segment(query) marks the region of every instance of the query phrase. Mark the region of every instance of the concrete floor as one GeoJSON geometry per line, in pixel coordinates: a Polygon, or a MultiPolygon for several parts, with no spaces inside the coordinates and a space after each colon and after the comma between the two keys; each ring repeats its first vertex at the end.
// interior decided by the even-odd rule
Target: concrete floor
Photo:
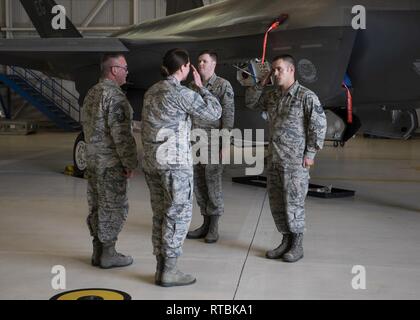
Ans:
{"type": "MultiPolygon", "coordinates": [[[[52,266],[61,265],[66,268],[66,290],[85,288],[110,288],[125,291],[135,299],[336,299],[420,299],[420,140],[403,141],[352,139],[345,148],[334,148],[327,144],[317,159],[317,167],[311,172],[312,182],[356,190],[356,197],[330,200],[309,197],[307,201],[307,231],[304,242],[305,258],[294,264],[264,259],[264,251],[278,245],[281,238],[274,226],[265,189],[231,183],[230,177],[242,172],[241,168],[229,167],[224,179],[225,215],[221,220],[219,243],[210,245],[198,240],[186,240],[180,263],[181,269],[197,276],[197,283],[191,286],[174,288],[162,288],[153,284],[155,260],[152,254],[151,233],[152,214],[149,201],[149,193],[143,176],[140,172],[131,183],[129,218],[120,236],[118,250],[133,255],[135,262],[131,267],[109,270],[103,270],[90,266],[91,245],[85,221],[87,213],[86,180],[62,175],[65,166],[72,163],[72,146],[76,135],[67,133],[40,133],[30,136],[0,136],[0,299],[47,299],[60,292],[53,289],[51,283],[54,276],[51,272],[52,266]],[[366,273],[366,290],[352,289],[352,268],[356,265],[364,266],[366,273]]],[[[202,220],[195,204],[191,228],[199,226],[202,220]]]]}

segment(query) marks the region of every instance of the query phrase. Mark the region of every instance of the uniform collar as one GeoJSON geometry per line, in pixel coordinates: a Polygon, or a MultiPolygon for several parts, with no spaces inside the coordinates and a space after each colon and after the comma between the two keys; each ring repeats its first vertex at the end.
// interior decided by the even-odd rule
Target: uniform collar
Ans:
{"type": "Polygon", "coordinates": [[[175,76],[171,75],[172,76],[168,76],[166,80],[168,80],[168,81],[177,85],[180,85],[180,82],[175,76]]]}
{"type": "Polygon", "coordinates": [[[283,93],[279,88],[279,92],[280,92],[282,96],[291,95],[289,96],[294,96],[296,92],[297,91],[300,84],[299,83],[297,79],[292,86],[285,92],[283,93]]]}
{"type": "Polygon", "coordinates": [[[217,75],[214,73],[209,79],[206,83],[202,83],[205,84],[203,85],[207,87],[209,86],[213,86],[217,78],[217,75]]]}
{"type": "Polygon", "coordinates": [[[121,87],[114,81],[106,78],[101,78],[100,82],[105,84],[116,88],[122,91],[121,87]]]}
{"type": "Polygon", "coordinates": [[[101,82],[105,83],[109,85],[118,86],[118,84],[114,81],[107,78],[101,78],[100,82],[101,82]]]}

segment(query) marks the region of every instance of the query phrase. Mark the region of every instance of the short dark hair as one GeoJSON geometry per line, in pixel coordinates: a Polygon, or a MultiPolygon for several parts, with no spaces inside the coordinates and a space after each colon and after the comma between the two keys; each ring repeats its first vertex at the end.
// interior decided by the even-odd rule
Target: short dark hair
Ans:
{"type": "Polygon", "coordinates": [[[200,52],[198,56],[199,58],[201,55],[208,54],[217,64],[218,60],[218,55],[215,51],[209,50],[204,50],[200,52]]]}
{"type": "Polygon", "coordinates": [[[275,57],[274,58],[272,61],[273,63],[278,60],[283,60],[293,65],[293,66],[296,70],[296,62],[295,58],[291,55],[287,54],[283,54],[275,57]]]}
{"type": "Polygon", "coordinates": [[[101,72],[102,76],[106,75],[106,71],[107,72],[109,67],[111,67],[108,64],[109,60],[113,59],[117,59],[121,57],[125,57],[123,53],[106,53],[102,55],[101,59],[101,63],[100,68],[101,66],[101,72]]]}
{"type": "Polygon", "coordinates": [[[190,61],[188,52],[186,50],[178,48],[174,48],[166,52],[165,56],[163,58],[163,62],[161,68],[161,72],[162,76],[167,77],[173,74],[181,68],[181,66],[186,64],[190,61]]]}

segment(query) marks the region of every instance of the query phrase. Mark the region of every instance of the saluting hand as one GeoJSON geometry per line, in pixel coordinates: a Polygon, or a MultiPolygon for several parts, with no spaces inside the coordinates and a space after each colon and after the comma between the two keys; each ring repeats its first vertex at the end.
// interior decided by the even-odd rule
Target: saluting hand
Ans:
{"type": "Polygon", "coordinates": [[[268,73],[261,79],[260,84],[260,85],[264,87],[265,86],[272,80],[270,79],[273,73],[273,70],[272,70],[268,73]]]}
{"type": "Polygon", "coordinates": [[[198,72],[195,67],[191,64],[191,67],[193,71],[194,82],[195,84],[198,88],[202,88],[203,86],[200,74],[198,72]]]}

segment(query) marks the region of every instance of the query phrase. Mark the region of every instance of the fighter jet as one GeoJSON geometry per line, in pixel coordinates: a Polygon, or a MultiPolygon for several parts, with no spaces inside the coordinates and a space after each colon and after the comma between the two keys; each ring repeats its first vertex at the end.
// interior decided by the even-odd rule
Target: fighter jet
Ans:
{"type": "Polygon", "coordinates": [[[243,107],[244,88],[237,80],[242,71],[237,67],[246,65],[250,60],[263,57],[265,34],[268,40],[266,44],[266,58],[269,62],[274,56],[285,53],[293,55],[297,61],[297,79],[317,94],[326,109],[333,108],[345,124],[350,128],[351,107],[357,110],[385,110],[414,110],[420,104],[420,2],[409,0],[293,0],[229,0],[201,7],[202,1],[168,1],[168,10],[187,9],[192,9],[140,24],[114,34],[107,38],[83,38],[68,19],[66,30],[55,30],[50,23],[54,16],[50,10],[56,3],[52,0],[20,0],[42,38],[26,40],[18,39],[0,39],[0,64],[17,66],[38,70],[52,76],[75,81],[81,102],[88,89],[98,80],[100,55],[104,52],[125,52],[130,69],[128,94],[138,118],[140,112],[143,93],[154,83],[160,80],[159,68],[163,54],[174,46],[189,50],[193,63],[202,49],[212,49],[220,55],[218,74],[232,82],[237,99],[236,128],[266,128],[266,121],[243,107]],[[355,5],[366,10],[365,26],[355,28],[355,5]],[[275,29],[268,33],[269,28],[274,25],[275,29]]]}

